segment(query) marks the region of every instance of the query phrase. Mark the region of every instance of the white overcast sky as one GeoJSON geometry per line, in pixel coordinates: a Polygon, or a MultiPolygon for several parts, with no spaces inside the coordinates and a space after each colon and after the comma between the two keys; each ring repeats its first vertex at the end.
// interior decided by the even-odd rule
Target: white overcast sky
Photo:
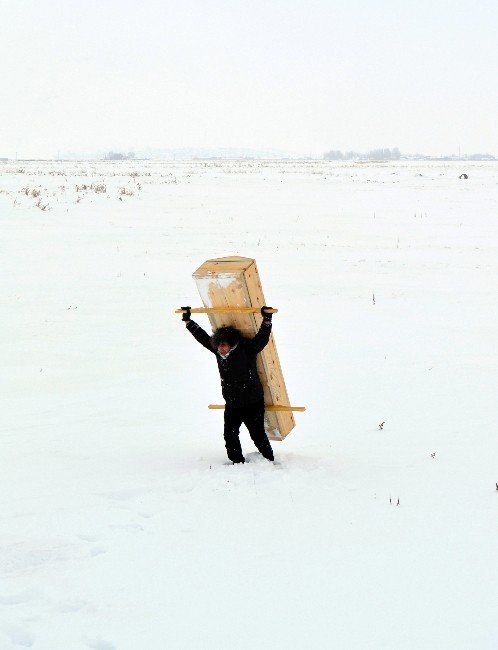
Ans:
{"type": "Polygon", "coordinates": [[[0,0],[0,156],[54,156],[59,151],[93,152],[111,148],[236,147],[318,154],[330,149],[365,151],[372,148],[398,146],[403,152],[452,153],[488,152],[498,156],[498,3],[494,0],[177,0],[0,0]]]}

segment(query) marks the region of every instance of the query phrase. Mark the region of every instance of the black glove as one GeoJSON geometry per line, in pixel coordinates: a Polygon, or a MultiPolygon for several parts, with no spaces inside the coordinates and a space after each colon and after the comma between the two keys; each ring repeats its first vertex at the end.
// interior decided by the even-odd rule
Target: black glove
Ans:
{"type": "Polygon", "coordinates": [[[263,321],[267,324],[271,324],[272,320],[272,315],[274,314],[266,312],[265,310],[272,309],[272,307],[264,306],[261,309],[261,314],[263,317],[263,321]]]}
{"type": "Polygon", "coordinates": [[[182,310],[186,310],[182,315],[182,321],[187,322],[189,322],[191,319],[191,308],[188,306],[184,306],[186,307],[181,307],[182,310]]]}

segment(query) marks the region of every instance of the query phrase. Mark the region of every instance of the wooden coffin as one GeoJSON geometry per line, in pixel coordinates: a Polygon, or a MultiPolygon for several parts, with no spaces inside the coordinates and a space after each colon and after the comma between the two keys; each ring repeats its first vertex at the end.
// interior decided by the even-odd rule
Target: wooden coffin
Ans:
{"type": "MultiPolygon", "coordinates": [[[[266,304],[255,260],[248,258],[236,256],[207,260],[192,274],[205,308],[232,307],[261,307],[266,304]]],[[[264,388],[265,405],[289,405],[289,400],[272,332],[269,343],[258,356],[257,364],[258,372],[264,388]]],[[[233,326],[240,330],[245,337],[252,338],[261,326],[262,319],[261,314],[229,312],[227,313],[209,313],[208,317],[213,330],[223,326],[233,326]]],[[[265,411],[265,428],[270,440],[283,440],[296,425],[292,412],[274,411],[265,411]]]]}

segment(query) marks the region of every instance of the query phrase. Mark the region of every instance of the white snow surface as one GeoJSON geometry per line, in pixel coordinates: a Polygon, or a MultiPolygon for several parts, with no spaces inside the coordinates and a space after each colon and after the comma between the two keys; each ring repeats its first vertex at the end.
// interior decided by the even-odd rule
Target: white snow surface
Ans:
{"type": "Polygon", "coordinates": [[[1,449],[0,648],[53,650],[274,649],[496,649],[498,645],[498,415],[498,163],[162,162],[133,161],[112,163],[22,162],[0,165],[1,449]],[[204,260],[229,255],[256,257],[267,302],[278,309],[273,328],[291,402],[309,409],[296,415],[297,426],[284,442],[273,442],[278,464],[262,460],[243,429],[244,466],[225,465],[221,412],[208,411],[207,404],[221,399],[216,363],[185,329],[174,308],[200,302],[192,273],[204,260]]]}

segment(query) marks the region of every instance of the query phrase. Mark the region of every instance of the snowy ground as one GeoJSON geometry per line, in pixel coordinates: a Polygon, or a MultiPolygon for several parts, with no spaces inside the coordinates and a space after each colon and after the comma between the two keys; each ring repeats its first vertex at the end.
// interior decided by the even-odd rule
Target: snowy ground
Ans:
{"type": "Polygon", "coordinates": [[[224,162],[160,163],[138,162],[114,163],[31,162],[0,165],[1,445],[0,649],[79,650],[386,649],[489,650],[498,648],[498,417],[498,163],[406,163],[372,164],[224,162]],[[220,413],[207,411],[207,404],[221,400],[214,360],[189,335],[172,311],[181,304],[200,304],[191,274],[205,259],[233,254],[256,258],[268,303],[278,307],[274,331],[291,401],[308,408],[284,443],[273,443],[280,465],[262,461],[243,432],[246,466],[225,466],[220,413]]]}

